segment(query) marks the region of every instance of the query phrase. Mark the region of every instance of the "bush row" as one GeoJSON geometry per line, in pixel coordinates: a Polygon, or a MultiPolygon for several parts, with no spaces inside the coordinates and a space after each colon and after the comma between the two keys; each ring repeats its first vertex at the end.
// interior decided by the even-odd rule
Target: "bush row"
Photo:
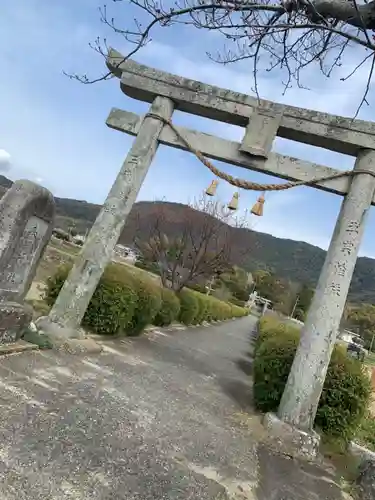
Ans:
{"type": "MultiPolygon", "coordinates": [[[[139,335],[147,325],[166,326],[177,320],[186,325],[200,324],[205,321],[209,322],[243,316],[248,314],[248,310],[189,289],[184,289],[177,295],[173,291],[161,287],[151,278],[144,277],[118,264],[111,264],[106,269],[92,298],[82,322],[83,325],[100,334],[114,334],[139,335]]],[[[53,305],[59,293],[70,270],[70,266],[65,266],[58,269],[56,274],[47,281],[46,300],[49,305],[53,305]]]]}
{"type": "MultiPolygon", "coordinates": [[[[315,422],[315,426],[328,435],[335,436],[349,440],[353,438],[365,416],[369,405],[371,394],[371,388],[370,381],[364,372],[360,362],[348,356],[345,350],[340,346],[335,346],[333,351],[320,400],[315,422]]],[[[299,330],[294,327],[287,325],[272,317],[265,317],[260,320],[259,327],[259,334],[255,343],[253,368],[254,396],[255,405],[262,411],[277,411],[299,341],[299,330]]]]}

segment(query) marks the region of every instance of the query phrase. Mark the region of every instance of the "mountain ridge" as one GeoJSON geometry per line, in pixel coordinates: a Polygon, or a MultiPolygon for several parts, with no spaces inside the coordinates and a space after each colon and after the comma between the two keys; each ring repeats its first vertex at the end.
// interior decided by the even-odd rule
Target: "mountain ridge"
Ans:
{"type": "MultiPolygon", "coordinates": [[[[327,251],[305,242],[275,237],[269,234],[242,228],[231,228],[231,239],[234,249],[249,248],[249,256],[242,265],[248,271],[263,269],[272,271],[281,278],[286,278],[292,281],[313,285],[317,282],[327,251]]],[[[136,235],[142,239],[146,239],[150,227],[161,207],[167,222],[167,235],[175,235],[179,233],[187,210],[194,210],[182,203],[142,201],[135,204],[129,216],[125,227],[118,242],[125,244],[132,244],[136,235]]],[[[72,223],[79,232],[83,232],[91,226],[100,210],[101,206],[81,200],[56,197],[57,217],[57,225],[65,229],[72,223]]],[[[359,257],[356,266],[349,294],[349,300],[355,302],[366,302],[375,303],[375,260],[369,257],[359,257]]],[[[0,174],[0,197],[12,185],[12,181],[0,174]]],[[[194,211],[194,216],[198,226],[202,217],[202,213],[194,211]]]]}

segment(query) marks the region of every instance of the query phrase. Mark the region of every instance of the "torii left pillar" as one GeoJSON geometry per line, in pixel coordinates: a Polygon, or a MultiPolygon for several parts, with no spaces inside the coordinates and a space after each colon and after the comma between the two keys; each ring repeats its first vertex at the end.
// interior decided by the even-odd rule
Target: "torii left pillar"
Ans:
{"type": "MultiPolygon", "coordinates": [[[[146,116],[131,148],[83,247],[48,316],[40,319],[37,323],[38,327],[44,332],[57,337],[73,338],[80,337],[80,325],[93,294],[107,265],[111,260],[115,246],[123,229],[128,215],[135,201],[158,147],[158,139],[164,125],[157,117],[146,116]]],[[[150,108],[150,113],[169,120],[173,116],[174,104],[169,98],[156,97],[150,108]]]]}

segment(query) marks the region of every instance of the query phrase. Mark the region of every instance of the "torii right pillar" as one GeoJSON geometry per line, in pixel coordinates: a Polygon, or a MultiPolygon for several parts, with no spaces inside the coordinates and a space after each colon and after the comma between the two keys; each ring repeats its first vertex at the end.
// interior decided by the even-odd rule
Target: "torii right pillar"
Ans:
{"type": "Polygon", "coordinates": [[[359,172],[353,175],[349,190],[343,201],[331,241],[310,308],[304,325],[302,329],[300,341],[280,404],[277,415],[269,414],[265,416],[265,425],[278,434],[283,441],[295,454],[311,456],[315,455],[319,446],[319,437],[313,430],[313,426],[328,367],[342,316],[355,266],[368,212],[371,206],[375,190],[375,150],[362,150],[358,153],[354,170],[359,172]]]}

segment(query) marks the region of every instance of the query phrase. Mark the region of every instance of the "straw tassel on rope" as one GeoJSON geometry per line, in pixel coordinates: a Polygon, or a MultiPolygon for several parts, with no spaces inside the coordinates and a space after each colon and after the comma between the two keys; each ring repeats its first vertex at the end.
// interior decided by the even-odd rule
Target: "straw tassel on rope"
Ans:
{"type": "Polygon", "coordinates": [[[217,180],[213,180],[208,188],[207,187],[206,194],[209,196],[214,196],[216,193],[217,188],[218,184],[218,182],[217,180]]]}
{"type": "MultiPolygon", "coordinates": [[[[209,160],[205,158],[201,152],[192,147],[188,140],[183,136],[170,120],[153,113],[148,113],[144,116],[152,117],[161,121],[170,127],[176,135],[179,140],[186,146],[187,150],[194,154],[215,176],[226,181],[230,184],[238,188],[242,188],[247,190],[262,191],[263,193],[258,199],[251,211],[252,214],[259,216],[263,215],[263,207],[265,200],[264,193],[267,191],[280,191],[299,186],[313,186],[319,182],[332,180],[344,177],[351,177],[357,174],[364,173],[374,176],[373,171],[363,170],[356,170],[342,171],[329,175],[302,181],[291,181],[281,184],[261,184],[234,177],[216,168],[209,160]]],[[[218,181],[213,181],[205,193],[210,196],[214,196],[217,187],[218,181]]]]}
{"type": "Polygon", "coordinates": [[[251,210],[251,213],[256,216],[263,216],[263,209],[265,201],[265,192],[263,192],[261,196],[260,195],[257,201],[254,205],[251,210]]]}
{"type": "Polygon", "coordinates": [[[228,209],[233,211],[237,210],[238,206],[239,194],[239,192],[235,192],[232,197],[231,201],[228,203],[227,207],[228,209]]]}

